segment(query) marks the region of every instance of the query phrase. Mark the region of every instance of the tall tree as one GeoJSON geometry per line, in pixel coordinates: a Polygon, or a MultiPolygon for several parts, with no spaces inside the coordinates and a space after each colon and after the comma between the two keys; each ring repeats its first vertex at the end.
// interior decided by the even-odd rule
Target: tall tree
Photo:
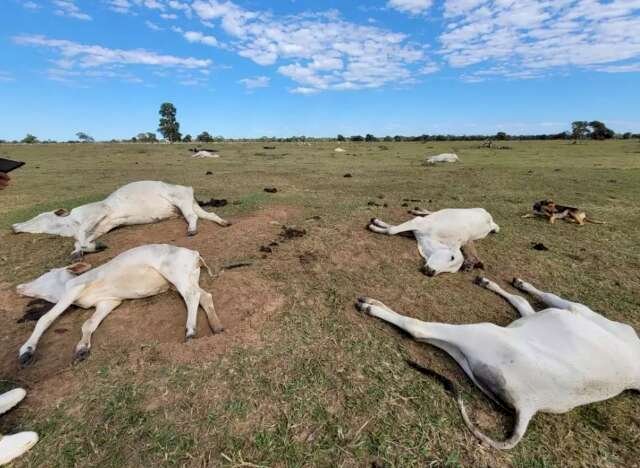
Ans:
{"type": "Polygon", "coordinates": [[[76,135],[77,139],[83,142],[93,142],[95,141],[93,137],[84,132],[77,132],[76,135]]]}
{"type": "Polygon", "coordinates": [[[31,134],[27,134],[21,141],[23,143],[31,144],[36,143],[38,142],[38,138],[35,136],[31,134]]]}
{"type": "Polygon", "coordinates": [[[614,131],[606,127],[605,123],[598,121],[593,121],[588,123],[592,130],[591,135],[592,139],[600,140],[609,139],[613,138],[615,134],[614,131]]]}
{"type": "Polygon", "coordinates": [[[166,102],[161,105],[159,112],[160,118],[158,131],[162,134],[164,138],[171,142],[179,142],[181,139],[181,135],[179,130],[180,126],[176,118],[177,111],[175,107],[172,103],[166,102]]]}
{"type": "Polygon", "coordinates": [[[208,132],[204,131],[196,137],[196,141],[203,142],[212,142],[213,140],[213,138],[208,132]]]}
{"type": "Polygon", "coordinates": [[[582,139],[590,135],[589,124],[587,121],[575,121],[571,123],[572,127],[572,136],[575,141],[582,139]]]}

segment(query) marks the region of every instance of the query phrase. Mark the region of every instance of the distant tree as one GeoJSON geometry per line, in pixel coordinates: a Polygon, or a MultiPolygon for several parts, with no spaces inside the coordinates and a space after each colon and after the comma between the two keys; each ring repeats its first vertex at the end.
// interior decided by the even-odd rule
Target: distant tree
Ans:
{"type": "Polygon", "coordinates": [[[360,142],[364,141],[364,138],[360,135],[350,136],[350,140],[356,142],[360,142]]]}
{"type": "Polygon", "coordinates": [[[574,140],[575,141],[586,138],[590,135],[589,124],[587,121],[575,121],[571,123],[572,127],[572,131],[571,133],[574,140]]]}
{"type": "Polygon", "coordinates": [[[343,135],[339,134],[337,136],[337,141],[342,142],[346,141],[346,139],[343,135]]]}
{"type": "Polygon", "coordinates": [[[496,141],[497,140],[503,141],[508,139],[508,135],[504,132],[498,132],[495,137],[496,141]]]}
{"type": "Polygon", "coordinates": [[[386,142],[390,142],[394,140],[393,139],[391,136],[385,136],[383,140],[386,142]]]}
{"type": "Polygon", "coordinates": [[[196,137],[196,141],[201,142],[211,142],[213,141],[213,137],[207,132],[205,131],[201,133],[196,137]]]}
{"type": "Polygon", "coordinates": [[[37,137],[31,134],[27,134],[21,141],[21,143],[25,143],[30,144],[37,143],[38,141],[37,137]]]}
{"type": "Polygon", "coordinates": [[[404,140],[404,137],[400,135],[397,135],[393,137],[394,141],[399,142],[404,140]]]}
{"type": "Polygon", "coordinates": [[[77,131],[76,136],[80,141],[88,143],[89,142],[93,142],[95,141],[93,137],[84,132],[78,132],[77,131]]]}
{"type": "Polygon", "coordinates": [[[179,142],[181,139],[181,135],[179,130],[180,126],[176,118],[177,111],[175,107],[172,103],[166,102],[161,105],[159,112],[160,118],[158,131],[162,134],[164,138],[171,142],[179,142]]]}
{"type": "Polygon", "coordinates": [[[183,142],[187,142],[187,143],[192,141],[192,136],[189,134],[187,134],[187,136],[186,134],[182,140],[183,142]]]}
{"type": "Polygon", "coordinates": [[[146,132],[144,133],[139,133],[136,138],[138,139],[136,141],[149,143],[150,142],[158,142],[157,137],[155,133],[153,132],[146,132]]]}
{"type": "Polygon", "coordinates": [[[630,139],[632,138],[632,134],[631,132],[627,132],[622,135],[623,140],[624,139],[630,139]]]}
{"type": "Polygon", "coordinates": [[[593,121],[588,124],[591,129],[591,138],[597,140],[601,140],[610,139],[614,137],[615,133],[612,129],[607,128],[605,124],[599,121],[593,121]]]}
{"type": "Polygon", "coordinates": [[[370,142],[374,142],[379,140],[375,137],[375,136],[371,134],[367,134],[365,137],[365,141],[370,142]]]}

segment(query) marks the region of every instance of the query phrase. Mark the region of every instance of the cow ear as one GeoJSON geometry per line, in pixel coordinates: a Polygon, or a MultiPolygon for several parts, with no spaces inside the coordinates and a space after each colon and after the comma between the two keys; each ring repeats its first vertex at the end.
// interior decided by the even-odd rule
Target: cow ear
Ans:
{"type": "Polygon", "coordinates": [[[54,212],[55,215],[61,217],[65,217],[69,215],[70,213],[67,209],[61,208],[54,212]]]}
{"type": "Polygon", "coordinates": [[[88,263],[84,262],[78,262],[73,264],[66,267],[67,270],[72,273],[76,275],[80,275],[80,274],[84,273],[92,268],[92,265],[88,263]]]}

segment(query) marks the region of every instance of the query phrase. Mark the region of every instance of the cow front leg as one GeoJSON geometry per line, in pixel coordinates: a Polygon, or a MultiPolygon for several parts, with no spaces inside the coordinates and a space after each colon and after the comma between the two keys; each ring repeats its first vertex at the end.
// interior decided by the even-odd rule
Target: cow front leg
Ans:
{"type": "Polygon", "coordinates": [[[475,281],[476,284],[489,290],[499,295],[507,300],[513,307],[517,309],[521,316],[524,317],[535,314],[534,310],[527,300],[520,296],[519,295],[511,294],[507,292],[494,282],[483,277],[477,277],[475,281]]]}
{"type": "Polygon", "coordinates": [[[532,285],[518,278],[514,278],[512,283],[515,288],[528,293],[542,302],[551,307],[567,310],[572,310],[577,306],[583,306],[580,304],[566,300],[554,294],[541,291],[536,288],[532,285]]]}
{"type": "Polygon", "coordinates": [[[76,346],[74,354],[74,361],[82,361],[89,355],[91,347],[91,337],[102,321],[116,308],[121,304],[121,301],[104,301],[97,304],[95,313],[82,325],[82,337],[80,341],[76,346]]]}
{"type": "Polygon", "coordinates": [[[48,328],[80,295],[85,285],[80,285],[67,291],[60,300],[53,308],[39,319],[30,337],[21,347],[19,351],[19,360],[23,366],[28,364],[32,359],[39,341],[42,335],[48,328]]]}

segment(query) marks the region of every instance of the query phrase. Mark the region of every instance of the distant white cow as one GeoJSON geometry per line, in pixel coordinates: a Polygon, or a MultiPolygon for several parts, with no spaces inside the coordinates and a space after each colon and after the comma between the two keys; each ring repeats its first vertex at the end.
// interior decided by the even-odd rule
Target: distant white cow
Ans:
{"type": "Polygon", "coordinates": [[[358,298],[357,307],[364,312],[393,324],[410,334],[416,340],[428,343],[445,351],[455,360],[469,377],[488,397],[513,409],[517,416],[512,436],[503,442],[493,440],[480,431],[469,419],[459,393],[457,399],[464,422],[477,438],[496,449],[512,449],[523,437],[530,421],[536,412],[564,413],[578,406],[611,398],[628,389],[640,390],[640,340],[633,328],[628,325],[610,320],[581,304],[565,300],[553,294],[540,291],[530,284],[518,279],[512,281],[515,287],[530,294],[551,307],[536,313],[524,297],[508,293],[493,282],[479,277],[477,283],[503,297],[517,309],[522,317],[504,328],[490,323],[459,325],[425,322],[398,314],[380,302],[369,298],[358,298]]]}
{"type": "Polygon", "coordinates": [[[433,156],[428,158],[426,161],[427,164],[446,163],[458,162],[459,160],[458,156],[453,153],[445,153],[433,156]]]}
{"type": "Polygon", "coordinates": [[[218,153],[212,153],[208,151],[204,150],[202,150],[195,153],[192,156],[192,158],[218,158],[220,157],[218,153]]]}
{"type": "Polygon", "coordinates": [[[20,349],[19,357],[22,364],[29,363],[34,353],[39,339],[49,326],[72,304],[85,308],[96,307],[96,312],[82,325],[82,337],[75,350],[75,359],[83,359],[89,354],[92,334],[106,317],[125,300],[149,297],[165,292],[172,286],[179,292],[187,305],[186,338],[195,337],[197,313],[199,304],[205,310],[211,330],[216,334],[225,330],[215,311],[212,296],[199,287],[200,266],[206,265],[197,251],[164,244],[151,244],[125,251],[107,263],[94,269],[88,263],[76,263],[65,268],[54,269],[31,282],[17,286],[17,292],[22,295],[46,300],[55,304],[53,308],[39,319],[31,336],[20,349]]]}
{"type": "Polygon", "coordinates": [[[371,220],[368,228],[375,232],[390,235],[395,235],[403,232],[412,231],[417,240],[419,253],[426,261],[422,271],[428,276],[433,276],[445,272],[457,272],[462,266],[464,262],[464,256],[461,250],[462,246],[472,241],[482,239],[492,232],[497,234],[499,227],[487,211],[481,208],[471,209],[445,209],[433,212],[415,210],[411,212],[419,216],[395,227],[375,218],[371,220]]]}
{"type": "MultiPolygon", "coordinates": [[[[18,433],[4,436],[0,433],[0,465],[7,464],[25,453],[38,442],[38,435],[34,432],[26,431],[18,433]]],[[[26,391],[20,387],[0,395],[0,415],[10,410],[22,401],[26,395],[26,391]]]]}
{"type": "Polygon", "coordinates": [[[15,233],[43,233],[75,238],[74,258],[81,257],[83,253],[97,252],[107,247],[95,242],[97,238],[119,226],[152,223],[182,214],[188,223],[188,236],[196,235],[198,218],[210,220],[222,226],[230,226],[229,222],[221,218],[214,213],[203,210],[194,198],[193,188],[154,181],[140,181],[128,184],[115,191],[103,201],[88,204],[75,208],[70,212],[64,209],[43,213],[26,222],[14,224],[12,227],[15,233]]]}
{"type": "Polygon", "coordinates": [[[334,149],[334,152],[338,153],[342,153],[346,152],[346,150],[342,148],[339,147],[334,149]]]}

